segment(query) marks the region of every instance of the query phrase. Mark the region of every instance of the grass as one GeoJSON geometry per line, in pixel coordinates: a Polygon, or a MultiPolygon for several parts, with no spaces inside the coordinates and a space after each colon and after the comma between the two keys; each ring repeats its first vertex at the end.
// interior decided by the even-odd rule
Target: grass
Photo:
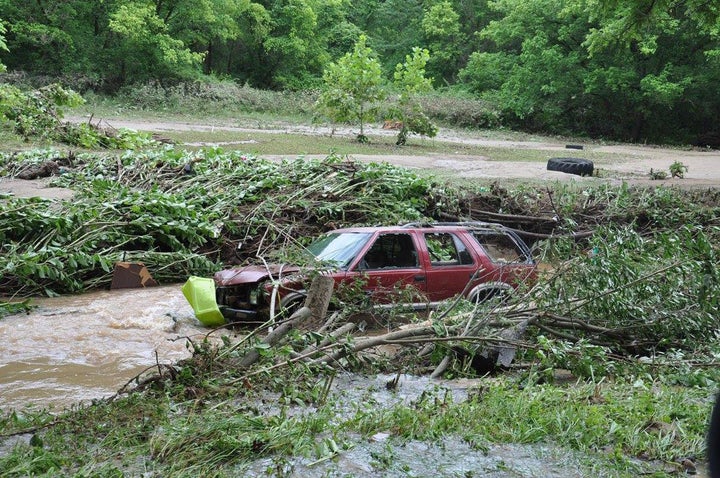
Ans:
{"type": "Polygon", "coordinates": [[[206,396],[202,399],[184,400],[172,391],[134,396],[65,413],[62,417],[13,415],[0,422],[0,433],[8,433],[38,422],[54,420],[55,424],[37,431],[0,458],[3,476],[136,476],[141,471],[159,476],[232,476],[261,459],[324,462],[363,443],[377,433],[388,433],[385,457],[378,455],[372,466],[376,473],[395,469],[394,450],[399,450],[408,442],[440,443],[454,436],[482,454],[497,444],[550,444],[582,458],[582,476],[630,477],[650,473],[658,477],[671,475],[657,471],[684,458],[702,455],[704,436],[703,425],[711,404],[704,390],[692,388],[671,388],[658,383],[640,385],[621,380],[615,383],[523,386],[510,377],[489,380],[469,393],[469,400],[455,401],[442,386],[424,393],[410,402],[385,405],[370,398],[380,392],[371,388],[346,396],[348,389],[311,408],[298,404],[298,396],[313,396],[312,387],[324,387],[324,383],[298,374],[295,391],[306,389],[306,395],[295,395],[294,404],[282,405],[282,398],[276,399],[276,413],[263,412],[262,402],[246,389],[226,390],[223,396],[234,399],[206,396]]]}

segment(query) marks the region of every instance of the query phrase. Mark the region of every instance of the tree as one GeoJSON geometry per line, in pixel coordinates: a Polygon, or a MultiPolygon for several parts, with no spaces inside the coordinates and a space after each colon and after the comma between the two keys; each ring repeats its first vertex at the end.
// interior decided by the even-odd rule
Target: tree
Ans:
{"type": "Polygon", "coordinates": [[[0,84],[0,124],[9,124],[17,134],[28,140],[33,137],[57,140],[63,140],[67,130],[61,126],[63,114],[62,107],[66,106],[73,107],[81,105],[84,101],[80,95],[73,91],[65,89],[58,84],[52,84],[30,92],[24,92],[11,84],[0,84]]]}
{"type": "Polygon", "coordinates": [[[272,25],[270,33],[264,42],[267,63],[271,68],[271,84],[266,86],[294,89],[300,89],[308,86],[309,79],[314,74],[317,79],[323,66],[329,59],[317,31],[318,17],[312,0],[275,0],[271,9],[272,25]]]}
{"type": "Polygon", "coordinates": [[[158,15],[155,7],[149,4],[139,2],[121,5],[110,15],[109,28],[121,41],[118,51],[123,53],[119,73],[124,77],[130,77],[136,80],[145,80],[151,78],[175,78],[188,79],[196,75],[204,55],[190,51],[182,41],[170,35],[165,21],[158,15]]]}
{"type": "Polygon", "coordinates": [[[406,143],[408,133],[414,133],[434,137],[437,133],[437,128],[424,113],[421,105],[418,100],[418,95],[432,91],[432,78],[425,78],[425,67],[431,57],[428,50],[415,47],[411,55],[406,55],[405,62],[397,64],[394,76],[394,85],[400,92],[397,107],[393,108],[395,115],[402,121],[402,126],[397,138],[397,144],[402,145],[406,143]]]}
{"type": "Polygon", "coordinates": [[[373,119],[381,101],[385,98],[381,66],[373,50],[366,45],[367,39],[365,35],[361,35],[354,47],[353,51],[340,58],[337,63],[331,63],[325,71],[323,77],[325,88],[318,101],[317,107],[335,122],[343,122],[356,121],[360,123],[360,131],[357,138],[360,143],[369,142],[364,133],[364,123],[373,119]]]}
{"type": "MultiPolygon", "coordinates": [[[[720,34],[720,11],[716,2],[704,0],[591,0],[588,5],[588,11],[592,12],[591,19],[598,22],[600,26],[589,33],[587,44],[591,53],[618,44],[628,46],[634,43],[652,43],[659,30],[672,29],[676,28],[681,18],[692,23],[694,29],[701,33],[716,37],[720,34]]],[[[715,55],[720,54],[720,49],[716,46],[707,51],[715,55]]]]}
{"type": "MultiPolygon", "coordinates": [[[[5,41],[5,37],[4,34],[7,33],[2,20],[0,17],[0,51],[6,51],[7,53],[8,49],[5,41]]],[[[5,65],[1,62],[0,63],[0,72],[4,72],[6,69],[5,65]]]]}
{"type": "Polygon", "coordinates": [[[582,93],[585,56],[581,44],[588,27],[586,17],[578,16],[564,8],[562,0],[500,0],[493,5],[500,13],[500,19],[491,21],[481,34],[485,39],[493,41],[494,47],[491,51],[473,53],[466,68],[459,74],[462,80],[477,88],[482,97],[500,105],[506,122],[513,126],[531,130],[562,131],[571,122],[577,121],[569,113],[582,106],[583,98],[582,93]]]}
{"type": "Polygon", "coordinates": [[[590,50],[592,33],[602,28],[595,10],[582,0],[498,0],[492,4],[498,19],[490,22],[480,35],[489,42],[487,50],[474,53],[459,78],[482,98],[495,104],[502,112],[502,122],[509,127],[555,134],[582,133],[592,136],[634,141],[661,141],[694,142],[708,128],[716,128],[720,103],[711,86],[720,77],[720,64],[709,52],[718,48],[718,39],[701,31],[691,19],[679,15],[674,22],[645,26],[647,35],[641,41],[608,43],[604,48],[590,50]]]}
{"type": "Polygon", "coordinates": [[[23,70],[33,74],[67,75],[76,78],[97,79],[96,85],[112,91],[125,84],[153,80],[165,82],[196,78],[201,72],[226,74],[239,62],[241,70],[247,70],[265,63],[263,43],[267,36],[271,21],[262,5],[248,0],[107,0],[99,1],[77,0],[18,2],[14,0],[0,0],[0,9],[8,30],[6,41],[12,53],[4,62],[9,69],[23,70]]]}
{"type": "Polygon", "coordinates": [[[170,2],[156,0],[156,11],[159,17],[163,18],[168,28],[168,34],[177,39],[193,51],[204,53],[205,73],[211,73],[213,69],[215,51],[228,41],[237,38],[241,35],[240,23],[236,20],[246,13],[250,2],[246,0],[201,0],[189,1],[185,0],[170,2]]]}
{"type": "Polygon", "coordinates": [[[237,26],[237,36],[223,40],[214,40],[211,49],[207,49],[209,55],[206,59],[206,69],[212,72],[230,76],[238,82],[260,87],[267,87],[272,81],[273,70],[268,64],[264,43],[269,36],[272,26],[271,14],[263,5],[247,0],[240,0],[243,7],[235,19],[237,26]]]}
{"type": "Polygon", "coordinates": [[[423,17],[423,0],[364,0],[360,2],[352,2],[350,6],[349,19],[363,31],[372,40],[373,48],[382,60],[383,72],[386,76],[390,77],[396,64],[402,62],[406,54],[414,46],[423,45],[423,31],[421,25],[421,21],[423,17]]]}
{"type": "Polygon", "coordinates": [[[0,7],[7,30],[5,41],[13,54],[8,56],[6,66],[11,69],[25,69],[39,73],[57,73],[65,71],[65,63],[60,52],[65,54],[68,58],[75,59],[75,48],[71,35],[67,32],[72,30],[74,23],[69,18],[77,12],[71,2],[55,2],[49,5],[44,2],[13,2],[9,0],[0,0],[0,7]]]}
{"type": "Polygon", "coordinates": [[[454,79],[458,71],[458,63],[461,53],[461,45],[466,44],[461,31],[458,13],[454,10],[453,5],[447,0],[431,6],[424,14],[421,25],[432,56],[429,66],[435,73],[440,75],[448,82],[454,79]]]}

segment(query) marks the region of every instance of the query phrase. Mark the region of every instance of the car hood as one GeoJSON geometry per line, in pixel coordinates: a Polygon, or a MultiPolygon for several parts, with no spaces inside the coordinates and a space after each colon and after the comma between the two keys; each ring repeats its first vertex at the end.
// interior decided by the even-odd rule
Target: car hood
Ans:
{"type": "Polygon", "coordinates": [[[282,275],[283,277],[301,270],[299,266],[272,264],[267,266],[261,265],[254,265],[237,268],[228,269],[216,272],[213,277],[217,286],[228,286],[252,283],[256,283],[263,280],[272,279],[277,279],[282,275]]]}

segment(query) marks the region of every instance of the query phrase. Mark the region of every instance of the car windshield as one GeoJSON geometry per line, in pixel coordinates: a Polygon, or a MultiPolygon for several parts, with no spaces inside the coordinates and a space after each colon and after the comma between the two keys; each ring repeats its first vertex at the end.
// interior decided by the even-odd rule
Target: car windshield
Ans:
{"type": "Polygon", "coordinates": [[[329,262],[342,269],[346,269],[355,257],[360,249],[364,246],[372,234],[356,232],[352,233],[331,233],[320,238],[308,246],[309,252],[313,254],[318,261],[329,262]]]}

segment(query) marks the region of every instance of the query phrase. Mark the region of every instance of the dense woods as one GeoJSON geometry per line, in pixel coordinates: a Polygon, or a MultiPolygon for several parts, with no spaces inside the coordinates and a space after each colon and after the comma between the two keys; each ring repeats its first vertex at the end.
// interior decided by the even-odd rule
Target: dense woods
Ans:
{"type": "Polygon", "coordinates": [[[323,73],[365,37],[389,81],[397,65],[417,48],[428,49],[427,74],[444,94],[484,100],[476,127],[501,126],[548,133],[572,133],[620,140],[691,143],[700,146],[719,145],[720,99],[716,93],[720,75],[720,53],[718,17],[711,2],[684,1],[630,2],[587,0],[366,0],[359,2],[336,0],[109,0],[101,2],[78,0],[20,2],[1,0],[0,61],[9,70],[60,78],[73,90],[116,93],[123,87],[156,81],[165,87],[187,81],[231,81],[262,89],[287,90],[316,90],[323,87],[323,73]]]}

